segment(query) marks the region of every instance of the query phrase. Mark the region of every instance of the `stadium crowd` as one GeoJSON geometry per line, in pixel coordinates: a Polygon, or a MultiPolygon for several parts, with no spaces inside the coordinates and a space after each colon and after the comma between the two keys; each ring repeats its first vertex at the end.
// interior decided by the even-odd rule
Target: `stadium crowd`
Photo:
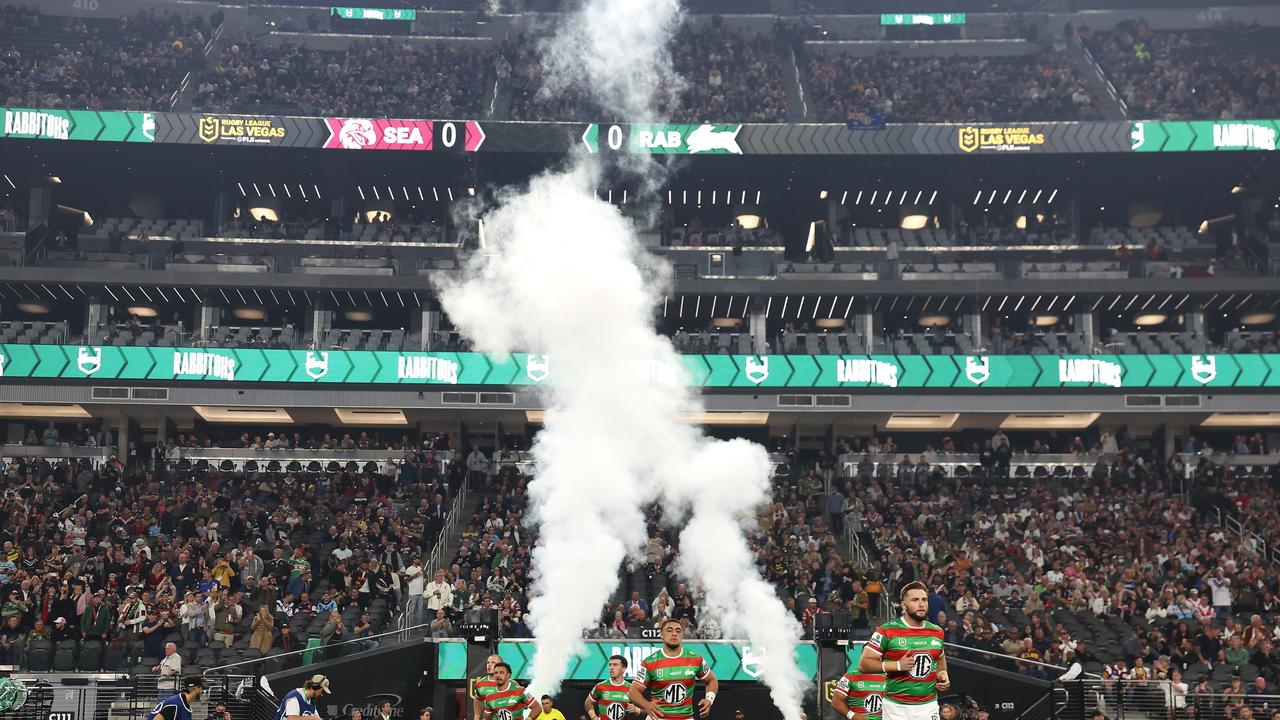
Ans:
{"type": "Polygon", "coordinates": [[[1155,31],[1142,19],[1121,22],[1113,32],[1092,33],[1085,27],[1079,31],[1134,117],[1154,119],[1244,119],[1274,117],[1280,110],[1280,38],[1275,29],[1227,23],[1210,30],[1186,31],[1155,31]]]}
{"type": "MultiPolygon", "coordinates": [[[[673,66],[685,84],[674,108],[670,97],[658,98],[664,113],[678,122],[787,122],[790,110],[782,72],[773,37],[762,34],[750,34],[722,26],[715,17],[707,26],[682,26],[672,44],[673,66]]],[[[546,79],[541,57],[540,41],[530,36],[521,36],[504,47],[498,66],[499,77],[509,78],[512,99],[511,118],[525,120],[600,120],[604,115],[589,99],[584,87],[577,83],[555,93],[541,92],[546,79]]]]}
{"type": "Polygon", "coordinates": [[[1034,56],[1002,57],[906,57],[884,53],[869,58],[843,54],[811,54],[807,63],[809,90],[818,108],[818,121],[839,122],[857,118],[881,118],[887,122],[1026,121],[1095,119],[1101,117],[1097,104],[1081,77],[1062,53],[1046,51],[1034,56]]]}
{"type": "Polygon", "coordinates": [[[195,90],[193,105],[207,111],[272,112],[350,117],[454,117],[479,116],[487,88],[492,84],[493,55],[488,49],[439,45],[414,46],[391,39],[354,42],[342,52],[320,52],[292,42],[269,46],[248,35],[235,42],[224,42],[224,49],[211,63],[195,90]]]}
{"type": "Polygon", "coordinates": [[[66,18],[41,14],[36,7],[5,5],[0,8],[0,97],[8,107],[50,107],[54,108],[154,110],[167,109],[185,74],[198,68],[211,31],[209,21],[200,16],[184,16],[177,13],[145,10],[113,20],[66,18]]]}
{"type": "MultiPolygon", "coordinates": [[[[0,661],[64,670],[134,667],[169,674],[160,661],[182,648],[176,666],[194,661],[203,667],[301,648],[310,634],[328,646],[376,634],[403,602],[401,576],[410,575],[437,543],[457,484],[446,437],[430,436],[419,443],[391,442],[405,454],[392,473],[375,465],[277,472],[235,470],[146,461],[131,442],[128,453],[99,467],[33,457],[15,457],[0,463],[0,598],[0,661]]],[[[38,437],[41,445],[110,443],[109,433],[81,427],[64,439],[52,423],[38,437]]],[[[366,436],[336,440],[337,433],[307,441],[294,435],[293,447],[344,448],[370,446],[366,436]]],[[[283,440],[270,433],[256,444],[245,435],[232,446],[278,447],[283,440]]],[[[173,444],[194,447],[209,444],[181,437],[173,444]]],[[[356,646],[372,647],[376,639],[356,646]]]]}

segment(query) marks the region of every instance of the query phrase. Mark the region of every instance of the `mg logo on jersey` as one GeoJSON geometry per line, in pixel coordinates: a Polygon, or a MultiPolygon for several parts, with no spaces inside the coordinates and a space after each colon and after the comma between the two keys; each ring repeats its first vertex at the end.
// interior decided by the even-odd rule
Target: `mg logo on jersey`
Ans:
{"type": "Polygon", "coordinates": [[[985,356],[966,356],[966,376],[969,381],[977,385],[981,385],[989,379],[990,375],[990,358],[985,356]]]}
{"type": "Polygon", "coordinates": [[[100,369],[102,360],[102,348],[94,348],[92,353],[89,348],[81,347],[78,351],[78,360],[77,365],[80,371],[86,375],[92,375],[100,369]]]}
{"type": "Polygon", "coordinates": [[[661,695],[664,703],[671,706],[683,704],[687,697],[687,690],[685,686],[681,684],[671,684],[666,687],[661,695]]]}
{"type": "Polygon", "coordinates": [[[606,715],[612,720],[624,720],[627,713],[626,706],[621,703],[611,703],[606,710],[606,715]]]}
{"type": "Polygon", "coordinates": [[[864,697],[863,704],[866,714],[876,714],[881,712],[883,700],[882,695],[877,693],[871,693],[864,697]]]}
{"type": "Polygon", "coordinates": [[[759,677],[760,672],[760,664],[763,659],[761,655],[757,655],[753,653],[750,646],[744,646],[741,661],[741,667],[743,672],[753,678],[759,677]]]}
{"type": "Polygon", "coordinates": [[[1208,383],[1216,378],[1216,355],[1191,355],[1191,373],[1193,378],[1202,385],[1208,383]]]}
{"type": "Polygon", "coordinates": [[[498,720],[513,720],[513,713],[508,709],[503,708],[494,713],[494,717],[498,720]]]}
{"type": "Polygon", "coordinates": [[[329,365],[329,353],[324,351],[318,352],[308,351],[306,355],[305,364],[305,370],[308,376],[315,380],[319,379],[327,374],[329,365]]]}
{"type": "Polygon", "coordinates": [[[550,365],[549,357],[545,354],[529,354],[526,360],[526,374],[529,380],[535,383],[540,383],[548,376],[550,365]]]}
{"type": "Polygon", "coordinates": [[[745,375],[750,382],[757,385],[767,379],[769,374],[768,363],[768,357],[747,356],[745,364],[745,375]]]}
{"type": "Polygon", "coordinates": [[[923,679],[933,672],[934,662],[933,658],[927,653],[918,653],[909,657],[905,666],[909,675],[915,679],[923,679]]]}

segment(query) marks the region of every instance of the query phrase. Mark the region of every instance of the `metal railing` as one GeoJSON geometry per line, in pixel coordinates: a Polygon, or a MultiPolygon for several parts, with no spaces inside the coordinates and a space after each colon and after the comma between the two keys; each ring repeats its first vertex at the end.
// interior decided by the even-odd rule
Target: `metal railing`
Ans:
{"type": "MultiPolygon", "coordinates": [[[[142,720],[161,698],[175,694],[173,680],[152,675],[134,675],[109,673],[55,674],[14,673],[9,679],[22,683],[28,696],[22,708],[5,712],[3,717],[25,720],[49,720],[53,718],[70,718],[74,720],[142,720]]],[[[247,690],[253,687],[253,678],[245,675],[205,676],[205,692],[192,708],[194,718],[208,718],[217,705],[224,705],[234,720],[264,720],[251,712],[253,697],[247,690]]]]}
{"type": "MultiPolygon", "coordinates": [[[[270,654],[260,657],[236,661],[204,670],[204,677],[236,676],[232,671],[245,672],[260,664],[264,665],[268,673],[275,672],[298,665],[308,665],[318,661],[338,657],[345,657],[373,650],[381,646],[401,643],[400,635],[405,631],[399,628],[393,628],[377,634],[311,647],[306,647],[290,651],[270,654]]],[[[424,624],[411,626],[408,631],[416,631],[430,626],[424,624]]]]}
{"type": "Polygon", "coordinates": [[[1235,694],[1220,692],[1196,692],[1193,685],[1186,683],[1176,685],[1170,680],[1133,680],[1109,678],[1090,678],[1061,683],[1059,692],[1055,692],[1055,715],[1060,718],[1088,718],[1100,711],[1110,720],[1243,720],[1242,708],[1249,708],[1254,718],[1261,720],[1280,707],[1280,696],[1235,694]]]}
{"type": "MultiPolygon", "coordinates": [[[[978,455],[967,453],[924,452],[920,453],[883,453],[866,456],[859,453],[845,453],[838,458],[842,477],[847,478],[856,476],[859,464],[866,458],[872,465],[872,473],[876,475],[886,472],[889,477],[898,477],[903,459],[908,458],[914,463],[911,467],[912,473],[919,464],[927,463],[932,468],[940,468],[949,477],[954,477],[958,468],[972,469],[981,468],[981,462],[978,455]]],[[[1057,468],[1082,469],[1088,474],[1097,465],[1100,459],[1109,466],[1116,456],[1099,453],[1092,453],[1079,455],[1062,453],[1046,454],[1031,454],[1023,452],[1011,455],[1008,464],[1010,477],[1019,477],[1016,473],[1020,470],[1025,470],[1029,478],[1040,468],[1046,469],[1049,478],[1057,468]]]]}

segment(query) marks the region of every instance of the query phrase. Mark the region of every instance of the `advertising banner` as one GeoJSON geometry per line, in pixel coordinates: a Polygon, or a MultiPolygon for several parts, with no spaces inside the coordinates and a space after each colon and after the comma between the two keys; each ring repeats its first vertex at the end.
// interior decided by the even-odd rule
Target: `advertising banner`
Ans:
{"type": "Polygon", "coordinates": [[[956,25],[964,25],[967,21],[967,15],[963,13],[881,13],[880,18],[881,26],[956,25]]]}
{"type": "Polygon", "coordinates": [[[403,21],[412,21],[416,19],[416,10],[412,9],[380,8],[352,7],[330,6],[330,14],[343,19],[358,20],[403,21]]]}
{"type": "Polygon", "coordinates": [[[1280,130],[1280,120],[1235,120],[1229,121],[1137,122],[1133,124],[1131,136],[1132,150],[1136,152],[1238,151],[1275,151],[1280,130]]]}
{"type": "MultiPolygon", "coordinates": [[[[643,660],[661,648],[661,640],[654,639],[649,641],[620,640],[612,641],[586,641],[585,652],[571,660],[566,676],[567,680],[599,680],[607,677],[609,657],[620,654],[628,660],[628,680],[643,660]]],[[[760,665],[763,651],[740,642],[712,642],[686,641],[683,647],[699,654],[708,662],[719,681],[759,681],[760,665]]],[[[514,678],[527,681],[537,647],[533,641],[503,641],[498,643],[498,653],[512,668],[514,678]]],[[[817,647],[812,643],[798,643],[793,648],[797,664],[807,680],[814,681],[817,677],[817,647]]]]}
{"type": "Polygon", "coordinates": [[[325,118],[329,136],[322,147],[328,149],[365,150],[406,150],[429,151],[435,149],[468,152],[476,152],[486,139],[479,123],[473,121],[449,122],[403,119],[325,118]]]}
{"type": "MultiPolygon", "coordinates": [[[[1021,389],[1280,388],[1280,354],[1156,355],[992,355],[980,356],[862,355],[725,355],[682,355],[682,367],[655,366],[646,369],[646,378],[661,383],[687,382],[701,388],[853,388],[889,391],[908,389],[1021,389]]],[[[45,345],[0,345],[0,379],[136,380],[166,382],[364,384],[395,385],[532,386],[555,383],[555,356],[526,353],[511,354],[400,352],[45,345]]]]}
{"type": "Polygon", "coordinates": [[[70,140],[150,143],[156,141],[157,113],[48,109],[0,108],[0,112],[3,116],[3,124],[0,128],[0,138],[40,139],[61,141],[70,140]]]}

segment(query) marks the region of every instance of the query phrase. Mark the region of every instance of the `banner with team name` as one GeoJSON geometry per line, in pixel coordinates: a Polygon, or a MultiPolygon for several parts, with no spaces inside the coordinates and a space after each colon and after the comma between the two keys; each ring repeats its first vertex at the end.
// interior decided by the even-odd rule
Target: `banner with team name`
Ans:
{"type": "MultiPolygon", "coordinates": [[[[940,388],[969,390],[1012,389],[1280,388],[1280,354],[1152,355],[730,355],[683,355],[680,363],[656,363],[644,372],[653,382],[688,383],[701,388],[749,388],[772,389],[840,388],[891,390],[940,388]]],[[[73,380],[232,383],[266,383],[485,386],[535,386],[557,382],[555,355],[527,353],[492,355],[482,353],[190,348],[0,344],[0,380],[65,379],[73,380]]]]}

